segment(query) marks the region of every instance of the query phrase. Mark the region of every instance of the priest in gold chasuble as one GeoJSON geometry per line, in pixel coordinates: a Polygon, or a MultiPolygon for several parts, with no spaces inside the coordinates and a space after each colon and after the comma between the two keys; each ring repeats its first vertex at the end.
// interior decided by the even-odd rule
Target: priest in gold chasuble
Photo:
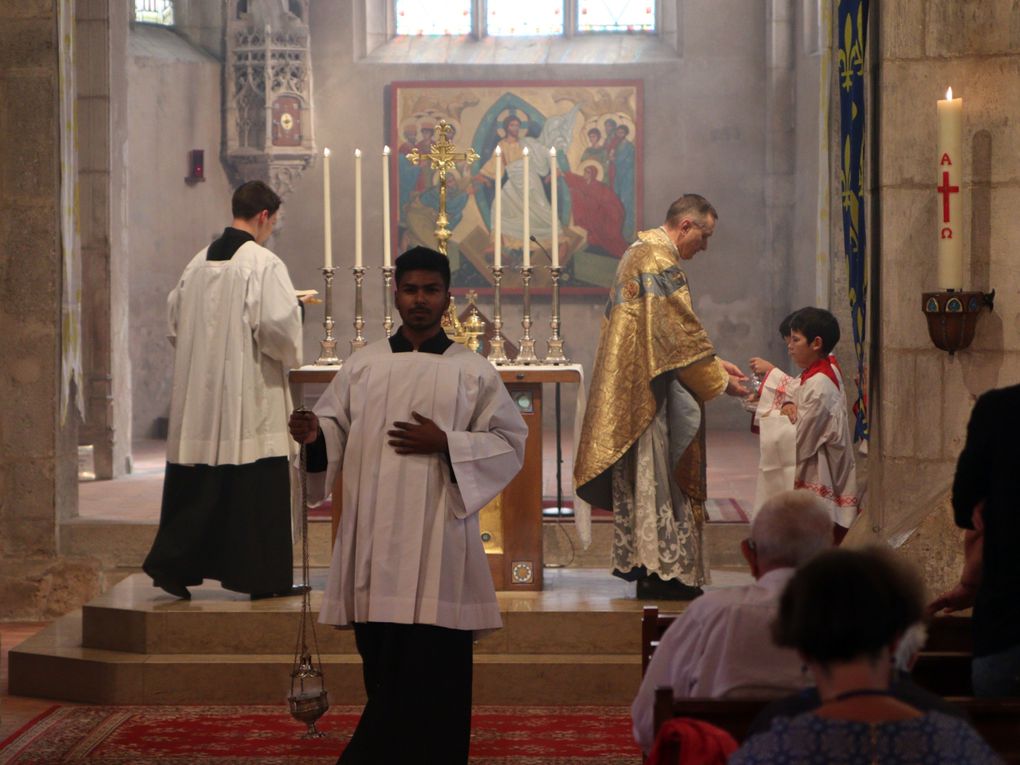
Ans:
{"type": "Polygon", "coordinates": [[[612,286],[595,361],[588,403],[574,467],[578,495],[593,505],[614,510],[613,573],[637,584],[638,597],[688,599],[697,596],[708,579],[701,548],[706,494],[704,402],[723,393],[739,396],[751,393],[741,382],[747,379],[735,365],[717,358],[713,345],[692,308],[691,297],[681,263],[706,249],[718,217],[712,205],[701,196],[690,194],[671,204],[664,226],[641,233],[622,258],[612,286]]]}

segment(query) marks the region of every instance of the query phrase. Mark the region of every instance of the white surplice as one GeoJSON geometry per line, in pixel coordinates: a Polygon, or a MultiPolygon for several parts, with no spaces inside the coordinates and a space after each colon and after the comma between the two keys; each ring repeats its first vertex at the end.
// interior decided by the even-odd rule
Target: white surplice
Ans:
{"type": "Polygon", "coordinates": [[[252,241],[247,241],[228,260],[206,260],[207,247],[191,260],[168,298],[169,339],[176,347],[166,460],[179,464],[227,465],[251,463],[266,457],[290,456],[293,442],[286,430],[292,401],[287,383],[287,371],[300,365],[302,337],[300,308],[286,266],[274,253],[252,241]]]}
{"type": "Polygon", "coordinates": [[[793,400],[797,407],[796,436],[797,467],[794,488],[809,490],[821,497],[829,508],[833,521],[843,527],[849,527],[857,515],[859,503],[857,491],[852,441],[847,412],[847,403],[842,388],[824,373],[817,373],[802,381],[795,391],[793,400]]]}
{"type": "Polygon", "coordinates": [[[386,339],[364,347],[348,359],[314,408],[326,440],[329,463],[326,473],[310,474],[309,493],[313,502],[330,485],[340,464],[343,471],[342,511],[319,621],[337,626],[366,621],[422,624],[476,631],[501,627],[501,619],[489,567],[480,536],[478,511],[508,485],[523,463],[527,427],[495,368],[484,358],[455,343],[442,354],[415,352],[394,353],[386,339]],[[386,442],[394,421],[413,421],[412,410],[431,419],[447,434],[449,455],[400,455],[386,442]]]}

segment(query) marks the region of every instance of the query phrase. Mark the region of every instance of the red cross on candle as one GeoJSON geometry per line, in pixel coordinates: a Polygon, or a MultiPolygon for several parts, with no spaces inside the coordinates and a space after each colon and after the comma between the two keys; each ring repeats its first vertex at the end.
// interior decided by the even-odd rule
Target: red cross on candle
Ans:
{"type": "Polygon", "coordinates": [[[943,195],[943,222],[950,222],[950,194],[959,192],[959,186],[951,186],[949,180],[949,171],[943,171],[942,178],[942,185],[937,187],[937,191],[943,195]]]}

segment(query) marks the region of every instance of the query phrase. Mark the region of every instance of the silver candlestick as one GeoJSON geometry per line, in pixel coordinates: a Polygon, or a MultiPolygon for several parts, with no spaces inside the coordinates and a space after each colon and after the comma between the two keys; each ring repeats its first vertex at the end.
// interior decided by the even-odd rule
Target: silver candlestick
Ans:
{"type": "Polygon", "coordinates": [[[392,318],[393,298],[393,293],[391,287],[393,274],[394,270],[392,266],[384,266],[382,269],[383,274],[384,306],[384,315],[383,326],[386,339],[392,336],[394,323],[392,318]]]}
{"type": "Polygon", "coordinates": [[[564,352],[564,342],[559,333],[560,325],[559,296],[559,279],[563,269],[557,266],[550,268],[552,283],[552,315],[550,323],[552,334],[547,343],[547,354],[544,363],[553,364],[567,364],[568,360],[564,352]]]}
{"type": "Polygon", "coordinates": [[[363,317],[363,280],[365,272],[365,268],[361,266],[355,266],[352,270],[355,281],[355,313],[353,325],[355,333],[354,337],[350,342],[352,353],[366,345],[366,341],[362,333],[365,325],[363,317]]]}
{"type": "Polygon", "coordinates": [[[530,334],[530,330],[532,322],[531,317],[530,292],[530,281],[533,270],[531,266],[521,268],[523,288],[523,311],[522,326],[524,330],[516,360],[517,364],[534,364],[540,362],[535,353],[535,343],[530,334]]]}
{"type": "Polygon", "coordinates": [[[333,306],[332,285],[335,267],[324,267],[322,270],[325,280],[324,311],[325,314],[323,324],[325,331],[325,338],[320,340],[321,352],[314,364],[318,366],[328,366],[341,365],[343,360],[338,357],[336,350],[337,342],[333,334],[334,324],[332,313],[333,306]]]}
{"type": "Polygon", "coordinates": [[[493,327],[494,333],[490,340],[488,359],[492,364],[505,364],[509,362],[504,347],[504,338],[501,333],[502,324],[501,307],[501,282],[503,267],[492,266],[490,268],[493,274],[494,282],[494,308],[493,327]]]}

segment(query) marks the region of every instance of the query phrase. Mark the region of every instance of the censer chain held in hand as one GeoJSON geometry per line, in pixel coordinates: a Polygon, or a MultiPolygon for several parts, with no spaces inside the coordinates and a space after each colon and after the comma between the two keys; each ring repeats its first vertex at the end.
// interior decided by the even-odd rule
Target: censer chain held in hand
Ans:
{"type": "MultiPolygon", "coordinates": [[[[302,533],[302,572],[304,588],[298,636],[291,675],[291,689],[288,701],[291,715],[308,726],[302,738],[319,738],[325,735],[316,729],[316,722],[329,708],[328,695],[325,689],[321,661],[310,603],[307,485],[306,471],[307,465],[307,447],[303,443],[300,448],[299,469],[299,478],[302,533]],[[308,646],[309,633],[315,654],[308,646]]],[[[298,411],[304,411],[304,407],[300,407],[298,411]]]]}

